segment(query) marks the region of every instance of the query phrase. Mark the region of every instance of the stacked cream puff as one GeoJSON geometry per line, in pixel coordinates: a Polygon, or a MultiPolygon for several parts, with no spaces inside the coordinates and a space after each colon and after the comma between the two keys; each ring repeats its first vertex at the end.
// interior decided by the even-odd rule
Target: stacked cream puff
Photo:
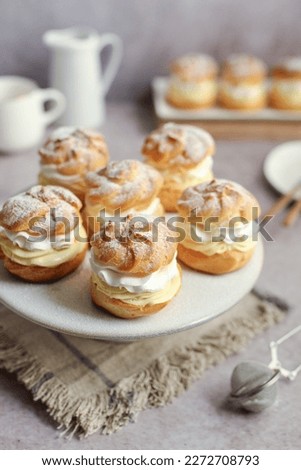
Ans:
{"type": "Polygon", "coordinates": [[[90,171],[95,171],[106,166],[108,161],[109,156],[107,146],[103,136],[93,131],[68,127],[62,127],[57,129],[53,132],[39,151],[41,159],[41,167],[39,175],[39,183],[43,185],[58,185],[71,190],[83,203],[86,191],[85,175],[90,171]]]}
{"type": "Polygon", "coordinates": [[[287,110],[301,110],[301,57],[287,57],[277,64],[272,71],[272,82],[270,94],[270,103],[272,107],[287,110]]]}
{"type": "Polygon", "coordinates": [[[92,299],[96,305],[104,308],[116,316],[123,318],[135,318],[148,315],[158,311],[168,304],[181,288],[181,271],[176,259],[177,253],[177,243],[175,243],[174,233],[167,227],[166,222],[161,220],[159,225],[153,217],[145,217],[143,221],[132,216],[127,216],[121,222],[109,221],[104,224],[100,232],[95,235],[91,242],[91,266],[92,270],[91,287],[92,299]]]}
{"type": "Polygon", "coordinates": [[[85,217],[90,236],[101,228],[106,218],[114,216],[117,210],[120,216],[131,214],[155,215],[159,216],[163,214],[164,210],[158,196],[163,184],[163,178],[157,170],[148,165],[136,160],[123,160],[119,161],[110,162],[107,167],[97,172],[92,172],[88,173],[85,180],[87,188],[85,202],[85,217]]]}
{"type": "Polygon", "coordinates": [[[244,111],[259,110],[269,105],[274,109],[297,111],[301,111],[301,56],[289,56],[284,58],[271,68],[270,77],[268,77],[268,68],[262,60],[253,55],[242,53],[230,55],[221,66],[221,71],[218,76],[218,66],[215,59],[205,54],[192,53],[182,56],[173,61],[170,66],[170,74],[165,98],[168,104],[174,107],[189,110],[199,110],[217,105],[227,109],[244,111]]]}
{"type": "Polygon", "coordinates": [[[230,181],[215,179],[207,183],[200,184],[185,190],[177,204],[179,214],[184,218],[184,227],[185,237],[180,243],[178,249],[179,259],[192,269],[213,274],[222,274],[236,270],[244,266],[252,258],[257,241],[256,231],[257,227],[256,220],[260,213],[259,203],[252,194],[240,185],[230,181]]]}
{"type": "Polygon", "coordinates": [[[82,224],[80,210],[82,205],[80,201],[75,195],[65,188],[53,186],[34,186],[29,190],[7,200],[0,211],[0,250],[4,259],[4,265],[9,272],[27,281],[34,282],[54,281],[72,272],[83,262],[87,249],[87,236],[82,224]]]}
{"type": "Polygon", "coordinates": [[[171,75],[166,100],[172,105],[179,108],[190,109],[200,109],[209,107],[215,105],[217,94],[217,77],[218,67],[214,59],[207,55],[203,54],[188,54],[173,61],[170,67],[171,75]]]}
{"type": "Polygon", "coordinates": [[[213,175],[212,171],[213,161],[212,157],[215,152],[215,144],[211,135],[203,129],[188,125],[183,125],[171,123],[166,123],[154,131],[146,138],[142,149],[142,153],[147,163],[152,166],[160,172],[164,179],[164,183],[159,195],[162,203],[166,211],[171,212],[176,211],[176,201],[187,187],[212,179],[213,175]]]}
{"type": "Polygon", "coordinates": [[[256,109],[260,109],[266,106],[267,95],[266,82],[267,69],[264,63],[256,57],[245,54],[234,54],[227,59],[223,65],[219,90],[219,101],[221,106],[232,109],[251,110],[256,109]]]}

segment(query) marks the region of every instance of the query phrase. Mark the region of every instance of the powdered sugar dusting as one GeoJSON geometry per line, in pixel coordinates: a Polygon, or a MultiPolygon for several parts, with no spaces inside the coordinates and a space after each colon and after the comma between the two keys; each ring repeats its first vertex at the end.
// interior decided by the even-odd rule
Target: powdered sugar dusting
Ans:
{"type": "MultiPolygon", "coordinates": [[[[74,175],[82,175],[90,171],[94,171],[105,166],[108,159],[108,151],[106,143],[102,135],[89,130],[78,129],[73,127],[62,127],[55,130],[50,136],[43,147],[39,151],[41,158],[41,172],[43,175],[43,167],[47,168],[50,165],[54,165],[53,169],[62,174],[67,176],[74,175]]],[[[45,176],[47,179],[47,172],[45,176]]]]}
{"type": "Polygon", "coordinates": [[[38,185],[31,188],[26,194],[29,194],[33,197],[40,201],[46,202],[48,204],[52,203],[53,204],[58,200],[65,202],[79,210],[81,209],[82,205],[81,201],[72,192],[65,188],[57,186],[50,186],[52,185],[42,186],[38,185]]]}
{"type": "Polygon", "coordinates": [[[174,61],[171,65],[171,71],[176,74],[181,78],[192,81],[204,78],[208,76],[208,74],[217,74],[217,65],[214,59],[208,55],[204,54],[192,54],[192,53],[181,57],[174,61]]]}
{"type": "Polygon", "coordinates": [[[165,221],[161,221],[154,229],[154,217],[144,217],[143,222],[132,216],[126,216],[122,222],[107,221],[100,233],[95,236],[91,242],[94,257],[98,261],[105,265],[112,267],[121,272],[142,273],[149,274],[170,263],[176,253],[177,245],[173,240],[175,235],[168,228],[165,221]]]}
{"type": "Polygon", "coordinates": [[[24,218],[31,217],[36,213],[41,214],[46,214],[47,210],[48,210],[47,205],[33,198],[25,193],[22,193],[18,195],[11,198],[5,202],[0,212],[0,224],[9,229],[13,229],[16,224],[24,219],[24,218]]]}
{"type": "MultiPolygon", "coordinates": [[[[5,202],[0,212],[0,225],[9,230],[15,231],[24,230],[31,228],[48,228],[55,229],[55,221],[53,217],[55,214],[55,218],[65,218],[74,223],[74,219],[81,207],[81,201],[69,191],[63,188],[51,186],[42,186],[38,185],[33,187],[28,191],[20,194],[9,199],[5,202]],[[55,212],[52,214],[52,209],[55,212]]],[[[70,228],[73,228],[71,223],[70,228]]]]}
{"type": "Polygon", "coordinates": [[[186,189],[178,202],[178,207],[185,210],[193,213],[198,216],[215,216],[220,217],[224,213],[231,217],[238,214],[241,208],[251,208],[259,205],[252,194],[239,184],[234,182],[221,179],[217,180],[215,179],[210,182],[200,184],[186,189]]]}
{"type": "Polygon", "coordinates": [[[226,60],[226,67],[229,66],[231,67],[231,72],[237,76],[242,78],[254,74],[266,74],[267,69],[264,63],[259,59],[253,56],[245,54],[233,54],[226,60]]]}
{"type": "Polygon", "coordinates": [[[301,72],[301,56],[297,56],[293,57],[288,57],[284,59],[283,60],[279,65],[283,67],[287,70],[292,72],[296,71],[297,72],[301,72]]]}
{"type": "Polygon", "coordinates": [[[88,173],[86,179],[87,185],[91,188],[87,193],[86,199],[87,203],[95,201],[97,203],[103,202],[105,206],[118,208],[127,205],[131,207],[135,202],[141,204],[145,202],[149,202],[149,199],[156,197],[163,183],[163,178],[155,169],[141,162],[134,160],[124,160],[122,161],[110,162],[106,168],[96,173],[88,173]]]}
{"type": "Polygon", "coordinates": [[[192,166],[199,163],[210,154],[214,152],[215,145],[212,136],[204,130],[193,126],[167,123],[162,126],[153,132],[146,138],[142,151],[144,155],[154,163],[163,168],[167,168],[171,166],[192,166]]]}

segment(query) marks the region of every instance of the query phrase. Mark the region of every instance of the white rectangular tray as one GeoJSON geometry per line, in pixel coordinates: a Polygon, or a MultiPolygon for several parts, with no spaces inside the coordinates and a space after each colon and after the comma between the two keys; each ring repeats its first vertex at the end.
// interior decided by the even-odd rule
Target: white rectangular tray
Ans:
{"type": "Polygon", "coordinates": [[[155,112],[158,118],[163,121],[229,121],[241,121],[256,122],[260,121],[281,122],[301,122],[301,111],[284,111],[267,108],[261,110],[251,111],[230,110],[217,107],[200,110],[183,110],[175,108],[168,104],[165,98],[169,79],[166,77],[155,77],[152,82],[152,89],[155,112]]]}

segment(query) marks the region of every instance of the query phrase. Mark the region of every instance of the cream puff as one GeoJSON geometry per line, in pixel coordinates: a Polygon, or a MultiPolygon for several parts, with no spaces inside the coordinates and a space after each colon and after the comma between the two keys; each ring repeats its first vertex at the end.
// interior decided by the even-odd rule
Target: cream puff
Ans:
{"type": "Polygon", "coordinates": [[[136,160],[124,160],[118,161],[110,162],[107,167],[97,172],[91,172],[86,175],[86,184],[88,189],[86,193],[84,215],[90,236],[99,231],[106,217],[111,217],[117,213],[123,216],[130,214],[162,215],[164,210],[158,197],[158,194],[163,184],[163,179],[159,172],[150,166],[136,160]]]}
{"type": "Polygon", "coordinates": [[[135,318],[150,315],[160,310],[168,304],[178,292],[181,286],[181,271],[176,259],[177,251],[177,245],[174,233],[167,226],[164,220],[158,223],[156,218],[147,217],[141,218],[133,216],[128,216],[121,222],[107,221],[100,232],[95,235],[91,242],[91,266],[92,270],[91,285],[91,292],[93,301],[96,305],[104,308],[114,315],[123,318],[135,318]]]}
{"type": "Polygon", "coordinates": [[[222,68],[219,90],[219,104],[224,107],[230,109],[251,110],[260,109],[266,106],[267,98],[266,77],[267,69],[264,63],[259,58],[244,54],[236,54],[229,57],[224,64],[222,68]]]}
{"type": "Polygon", "coordinates": [[[179,200],[177,205],[179,214],[183,217],[185,236],[178,246],[178,255],[180,260],[193,269],[213,274],[222,274],[236,270],[244,266],[252,258],[257,241],[257,227],[256,220],[259,216],[260,210],[258,202],[252,194],[240,185],[230,181],[213,179],[215,180],[186,189],[179,200]]]}
{"type": "Polygon", "coordinates": [[[270,105],[275,108],[286,110],[301,110],[301,57],[288,57],[275,66],[272,71],[272,79],[270,93],[270,105]]]}
{"type": "Polygon", "coordinates": [[[39,186],[33,187],[29,190],[7,200],[0,211],[0,247],[4,260],[4,265],[9,272],[27,281],[36,283],[57,280],[72,272],[82,263],[88,246],[86,233],[83,227],[80,212],[82,204],[76,196],[65,188],[53,186],[39,186]]]}
{"type": "Polygon", "coordinates": [[[160,192],[159,196],[166,211],[173,212],[176,210],[176,201],[187,187],[212,179],[213,175],[212,171],[213,161],[212,157],[215,152],[215,144],[211,135],[203,129],[188,125],[183,125],[171,123],[166,123],[154,131],[146,138],[142,149],[142,153],[147,163],[148,163],[160,171],[164,178],[164,185],[160,192]]]}
{"type": "Polygon", "coordinates": [[[184,109],[199,109],[211,107],[215,104],[217,95],[217,78],[218,68],[217,64],[213,58],[204,54],[189,54],[179,58],[171,63],[170,70],[171,75],[166,97],[167,101],[173,106],[184,109]]]}
{"type": "Polygon", "coordinates": [[[90,171],[96,171],[106,166],[109,158],[108,149],[104,138],[101,134],[88,130],[79,129],[72,127],[62,127],[57,129],[53,132],[39,151],[41,164],[39,176],[39,183],[43,185],[56,185],[64,187],[72,191],[83,203],[86,190],[85,177],[86,173],[90,171]]]}

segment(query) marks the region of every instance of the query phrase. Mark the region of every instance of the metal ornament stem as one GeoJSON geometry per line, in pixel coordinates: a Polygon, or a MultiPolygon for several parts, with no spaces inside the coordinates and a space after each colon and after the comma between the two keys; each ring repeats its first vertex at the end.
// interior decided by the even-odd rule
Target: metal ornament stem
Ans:
{"type": "Polygon", "coordinates": [[[278,347],[293,336],[301,331],[301,325],[299,325],[283,336],[277,340],[270,343],[271,359],[269,366],[269,368],[274,369],[278,369],[283,377],[287,378],[291,381],[295,379],[298,374],[301,370],[301,362],[295,369],[291,370],[285,369],[282,365],[278,357],[278,347]]]}

